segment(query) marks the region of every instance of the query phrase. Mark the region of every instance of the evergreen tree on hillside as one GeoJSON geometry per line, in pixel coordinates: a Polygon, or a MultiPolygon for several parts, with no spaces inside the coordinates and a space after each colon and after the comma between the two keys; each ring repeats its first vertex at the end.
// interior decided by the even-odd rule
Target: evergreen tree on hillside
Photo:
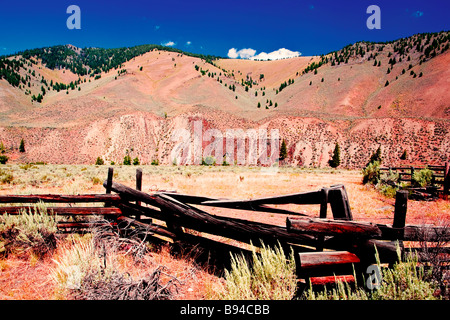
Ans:
{"type": "Polygon", "coordinates": [[[382,161],[382,157],[381,146],[379,146],[377,150],[371,156],[368,163],[367,163],[366,167],[370,164],[375,163],[373,162],[378,162],[380,165],[382,161]]]}
{"type": "Polygon", "coordinates": [[[281,160],[281,161],[287,158],[287,148],[285,140],[283,138],[282,143],[280,149],[279,156],[279,160],[281,160]]]}
{"type": "Polygon", "coordinates": [[[333,168],[337,168],[340,164],[340,147],[338,143],[336,141],[335,148],[333,154],[332,159],[329,160],[329,165],[333,168]]]}
{"type": "Polygon", "coordinates": [[[22,137],[19,148],[19,152],[24,153],[25,151],[24,140],[22,137]]]}
{"type": "Polygon", "coordinates": [[[407,158],[407,150],[405,149],[400,157],[401,160],[406,160],[407,158]]]}

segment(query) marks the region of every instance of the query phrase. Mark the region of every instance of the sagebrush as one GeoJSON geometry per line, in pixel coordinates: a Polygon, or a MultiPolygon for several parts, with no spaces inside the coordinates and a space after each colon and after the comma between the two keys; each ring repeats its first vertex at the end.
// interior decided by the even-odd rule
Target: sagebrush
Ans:
{"type": "Polygon", "coordinates": [[[272,248],[263,244],[259,254],[253,246],[252,253],[252,261],[250,262],[242,255],[231,255],[231,270],[225,270],[225,284],[223,292],[220,293],[218,298],[229,300],[291,300],[295,295],[297,286],[296,269],[293,250],[291,250],[290,256],[286,257],[285,253],[281,245],[272,248]]]}

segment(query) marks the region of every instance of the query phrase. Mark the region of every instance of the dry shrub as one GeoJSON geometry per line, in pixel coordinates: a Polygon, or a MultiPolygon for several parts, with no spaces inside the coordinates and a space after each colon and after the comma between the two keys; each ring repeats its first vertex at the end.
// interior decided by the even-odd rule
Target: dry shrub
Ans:
{"type": "Polygon", "coordinates": [[[225,284],[224,291],[217,296],[222,299],[231,300],[291,300],[295,296],[297,285],[297,280],[295,270],[295,262],[292,250],[288,260],[281,245],[273,248],[263,245],[258,254],[253,246],[252,253],[253,260],[250,266],[250,264],[243,255],[237,256],[231,255],[231,271],[225,270],[225,284]]]}
{"type": "Polygon", "coordinates": [[[3,214],[0,218],[0,254],[7,256],[11,254],[23,255],[29,253],[37,257],[42,257],[53,252],[56,247],[56,238],[57,226],[55,216],[47,214],[47,206],[41,202],[29,208],[28,213],[26,209],[21,209],[20,214],[16,215],[3,214]]]}
{"type": "Polygon", "coordinates": [[[441,228],[433,234],[437,239],[431,244],[427,241],[430,235],[425,232],[419,234],[421,250],[417,254],[419,258],[428,270],[425,275],[425,279],[430,282],[436,287],[438,288],[437,293],[444,299],[450,299],[450,272],[448,263],[450,254],[448,246],[450,237],[450,226],[448,222],[438,223],[441,228]]]}
{"type": "Polygon", "coordinates": [[[166,268],[162,266],[155,269],[151,274],[144,278],[134,280],[129,274],[116,271],[106,277],[102,273],[102,269],[95,271],[91,269],[83,278],[79,289],[74,292],[75,299],[90,300],[170,300],[173,296],[173,289],[176,289],[176,278],[164,272],[166,268]],[[172,278],[168,281],[163,281],[164,276],[172,278]]]}
{"type": "Polygon", "coordinates": [[[51,276],[55,282],[59,284],[61,291],[65,291],[67,295],[75,299],[90,300],[167,300],[172,298],[177,291],[178,279],[166,273],[164,267],[158,266],[149,273],[135,277],[128,272],[122,272],[121,262],[127,257],[131,258],[135,264],[145,263],[147,249],[145,238],[141,239],[137,236],[142,234],[142,230],[132,229],[127,232],[127,238],[121,237],[117,231],[107,227],[93,229],[92,236],[77,241],[65,247],[60,256],[55,262],[56,266],[51,272],[51,276]]]}
{"type": "MultiPolygon", "coordinates": [[[[426,280],[424,268],[418,264],[418,259],[417,255],[411,254],[405,255],[402,260],[400,247],[397,247],[398,261],[392,268],[382,267],[376,250],[376,257],[377,265],[381,272],[381,281],[378,289],[372,290],[366,290],[361,287],[352,288],[347,282],[338,281],[336,288],[331,290],[326,288],[322,291],[315,291],[312,286],[304,293],[303,298],[309,300],[433,300],[437,298],[434,295],[435,289],[433,284],[426,280]]],[[[354,275],[356,280],[356,273],[354,275]]]]}

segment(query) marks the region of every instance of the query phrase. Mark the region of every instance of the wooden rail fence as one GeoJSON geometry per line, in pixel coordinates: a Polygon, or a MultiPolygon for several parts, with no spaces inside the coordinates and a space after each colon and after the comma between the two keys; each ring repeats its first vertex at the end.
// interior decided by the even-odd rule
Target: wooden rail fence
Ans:
{"type": "Polygon", "coordinates": [[[398,182],[409,182],[413,184],[414,173],[421,170],[426,168],[432,171],[432,179],[431,184],[439,186],[436,188],[433,187],[429,188],[413,188],[413,191],[429,193],[433,196],[438,196],[438,194],[442,194],[444,199],[448,201],[448,196],[450,192],[450,167],[449,162],[445,162],[445,164],[440,166],[438,165],[421,166],[385,167],[380,168],[380,170],[385,172],[390,171],[397,173],[399,176],[398,182]]]}
{"type": "Polygon", "coordinates": [[[141,229],[149,239],[170,242],[182,245],[188,244],[199,245],[206,250],[224,250],[240,252],[246,251],[218,240],[211,240],[209,234],[245,243],[273,245],[281,244],[284,248],[294,248],[298,277],[307,283],[322,284],[341,279],[352,280],[354,267],[359,275],[371,264],[375,263],[375,250],[378,252],[381,262],[392,264],[397,261],[397,243],[403,250],[402,241],[437,241],[450,240],[450,235],[446,227],[411,225],[405,225],[407,209],[408,192],[404,191],[397,192],[392,224],[382,224],[354,221],[347,193],[344,185],[334,185],[314,191],[247,200],[220,199],[159,190],[151,195],[142,191],[142,170],[137,169],[135,189],[113,181],[113,168],[109,168],[107,180],[103,184],[106,190],[106,194],[62,195],[0,195],[0,204],[20,204],[20,206],[0,206],[0,214],[20,214],[23,209],[29,211],[31,207],[24,205],[42,202],[54,204],[47,208],[47,213],[59,216],[76,217],[76,219],[58,220],[58,229],[62,232],[88,232],[93,226],[106,224],[120,229],[123,224],[141,229]],[[285,215],[287,221],[284,226],[214,215],[202,210],[197,206],[257,211],[285,215]],[[300,213],[271,206],[281,204],[318,205],[320,209],[319,217],[312,217],[300,213]],[[103,216],[104,220],[89,219],[89,216],[103,216]],[[80,204],[84,206],[60,206],[65,205],[80,204]],[[197,233],[188,231],[194,229],[197,233]]]}

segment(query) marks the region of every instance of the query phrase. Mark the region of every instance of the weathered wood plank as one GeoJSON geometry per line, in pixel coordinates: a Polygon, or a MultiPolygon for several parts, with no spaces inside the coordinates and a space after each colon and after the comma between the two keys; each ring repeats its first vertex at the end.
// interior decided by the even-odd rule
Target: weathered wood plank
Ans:
{"type": "Polygon", "coordinates": [[[355,279],[353,275],[334,275],[332,276],[313,277],[309,278],[311,285],[316,286],[324,286],[337,283],[338,282],[354,283],[355,279]]]}
{"type": "Polygon", "coordinates": [[[327,266],[333,266],[341,264],[346,264],[359,263],[360,259],[354,254],[346,251],[326,251],[322,252],[309,252],[299,253],[300,262],[300,266],[302,269],[306,269],[322,267],[327,266]]]}
{"type": "MultiPolygon", "coordinates": [[[[100,216],[110,215],[117,216],[122,214],[122,212],[119,208],[111,207],[106,208],[104,207],[47,207],[47,214],[64,215],[102,215],[100,216]]],[[[31,209],[31,213],[34,213],[34,207],[0,207],[0,214],[6,213],[12,215],[20,214],[21,210],[25,209],[28,214],[31,209]]]]}
{"type": "Polygon", "coordinates": [[[251,207],[267,204],[321,204],[322,200],[322,191],[318,191],[308,192],[291,194],[287,195],[268,197],[261,198],[249,200],[221,200],[205,201],[200,204],[204,205],[210,205],[231,208],[245,208],[245,210],[252,210],[251,207]]]}
{"type": "Polygon", "coordinates": [[[117,202],[121,200],[120,196],[116,194],[94,194],[72,195],[65,195],[45,194],[40,195],[0,195],[0,203],[37,203],[41,201],[48,203],[77,203],[100,202],[117,202]]]}
{"type": "MultiPolygon", "coordinates": [[[[248,200],[243,200],[221,199],[214,198],[173,193],[161,192],[156,193],[160,193],[168,195],[174,199],[184,203],[195,204],[209,206],[229,208],[242,210],[257,211],[282,214],[297,215],[304,216],[304,214],[288,210],[277,208],[269,207],[262,204],[257,204],[257,201],[262,199],[248,200]]],[[[270,198],[261,198],[264,199],[272,199],[270,198]]]]}
{"type": "Polygon", "coordinates": [[[113,191],[121,195],[121,198],[126,201],[141,201],[148,204],[159,207],[157,201],[156,203],[155,197],[154,195],[150,195],[141,191],[138,191],[134,189],[116,182],[111,182],[111,186],[109,186],[108,181],[104,181],[103,186],[106,188],[110,187],[111,191],[113,191]]]}
{"type": "Polygon", "coordinates": [[[229,200],[227,199],[220,199],[208,197],[191,195],[177,193],[167,192],[158,192],[155,194],[164,194],[168,195],[174,199],[175,199],[181,202],[192,204],[200,204],[206,201],[214,201],[229,200]]]}
{"type": "Polygon", "coordinates": [[[190,206],[170,197],[168,194],[158,194],[150,195],[130,188],[115,182],[111,185],[111,190],[118,193],[123,197],[127,198],[131,201],[141,200],[141,201],[160,208],[164,212],[171,215],[173,217],[168,217],[171,222],[192,229],[217,235],[226,237],[240,241],[258,243],[260,239],[274,243],[281,241],[311,245],[315,243],[314,237],[307,235],[301,235],[287,232],[286,228],[283,227],[248,221],[239,221],[228,218],[215,216],[209,214],[197,208],[190,206]]]}
{"type": "Polygon", "coordinates": [[[337,236],[344,235],[349,236],[372,238],[374,237],[379,238],[383,234],[376,224],[359,222],[324,219],[308,218],[288,218],[286,219],[287,231],[292,232],[303,233],[320,235],[337,236]]]}
{"type": "Polygon", "coordinates": [[[164,221],[167,217],[160,210],[156,210],[152,208],[146,207],[132,203],[131,203],[124,202],[116,204],[118,205],[116,206],[122,210],[122,214],[126,216],[129,215],[143,215],[148,217],[157,219],[162,220],[164,221]]]}
{"type": "Polygon", "coordinates": [[[175,220],[181,225],[201,232],[205,232],[245,242],[254,242],[256,245],[260,239],[266,242],[274,243],[279,242],[288,242],[312,245],[316,242],[315,238],[307,235],[301,235],[288,232],[286,228],[278,226],[249,221],[211,215],[201,210],[182,203],[165,195],[159,194],[154,197],[161,207],[174,216],[175,220]]]}

